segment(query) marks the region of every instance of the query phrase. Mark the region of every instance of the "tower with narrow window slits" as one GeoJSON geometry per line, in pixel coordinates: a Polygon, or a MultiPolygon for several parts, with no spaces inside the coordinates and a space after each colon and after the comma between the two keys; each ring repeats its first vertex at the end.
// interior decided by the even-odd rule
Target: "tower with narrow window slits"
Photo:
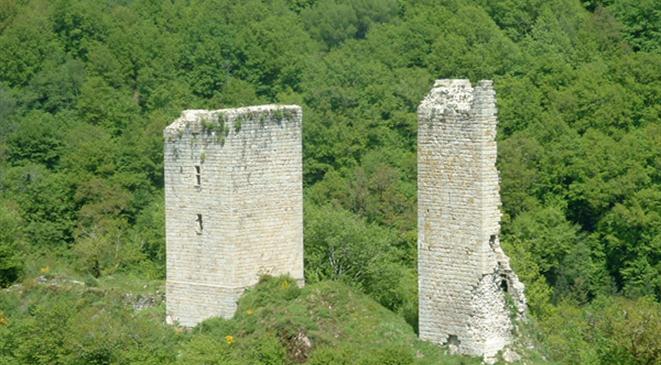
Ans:
{"type": "Polygon", "coordinates": [[[235,311],[238,299],[245,289],[257,283],[259,276],[287,274],[303,284],[303,212],[302,179],[302,112],[300,107],[289,105],[265,105],[233,109],[209,110],[188,110],[164,130],[165,146],[164,156],[165,184],[167,275],[166,282],[166,309],[168,322],[190,327],[212,316],[232,317],[235,311]]]}

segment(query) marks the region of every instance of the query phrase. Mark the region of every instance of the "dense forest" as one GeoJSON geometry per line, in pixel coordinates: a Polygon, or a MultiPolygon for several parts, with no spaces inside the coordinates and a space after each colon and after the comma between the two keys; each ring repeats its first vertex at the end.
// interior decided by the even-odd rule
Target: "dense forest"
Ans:
{"type": "Polygon", "coordinates": [[[416,217],[416,108],[436,78],[493,79],[499,108],[499,159],[503,218],[501,241],[526,289],[530,318],[517,326],[519,353],[527,364],[661,364],[661,2],[653,0],[223,0],[203,1],[191,0],[0,0],[0,364],[479,364],[479,359],[448,355],[446,350],[417,340],[416,217]],[[215,109],[264,103],[294,103],[304,109],[305,288],[299,289],[287,278],[267,278],[243,297],[234,320],[210,319],[189,332],[165,325],[162,299],[164,271],[163,129],[185,109],[215,109]]]}

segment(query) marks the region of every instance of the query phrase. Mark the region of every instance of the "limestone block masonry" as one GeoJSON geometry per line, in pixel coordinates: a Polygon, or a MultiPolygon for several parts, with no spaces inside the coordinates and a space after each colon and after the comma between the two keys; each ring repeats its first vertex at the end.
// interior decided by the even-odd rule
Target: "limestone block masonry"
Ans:
{"type": "Polygon", "coordinates": [[[497,122],[495,96],[491,81],[481,81],[473,88],[468,80],[437,80],[431,91],[418,108],[418,220],[419,330],[420,338],[440,344],[447,344],[452,351],[464,354],[483,356],[487,362],[493,362],[498,352],[512,341],[513,317],[525,315],[526,307],[522,284],[512,270],[508,258],[499,246],[500,216],[499,176],[496,168],[497,148],[495,139],[497,122]]]}
{"type": "Polygon", "coordinates": [[[289,274],[303,285],[303,207],[302,184],[302,112],[300,107],[287,105],[265,105],[234,109],[208,110],[187,110],[164,131],[167,274],[166,285],[166,309],[168,322],[190,327],[212,316],[232,317],[236,309],[237,301],[244,289],[257,283],[262,274],[276,275],[289,274]]]}

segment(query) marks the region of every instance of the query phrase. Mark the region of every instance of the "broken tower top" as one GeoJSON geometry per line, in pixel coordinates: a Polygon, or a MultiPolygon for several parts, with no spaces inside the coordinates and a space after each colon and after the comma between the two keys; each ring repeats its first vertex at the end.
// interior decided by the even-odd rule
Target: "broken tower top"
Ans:
{"type": "Polygon", "coordinates": [[[510,267],[509,260],[499,246],[500,212],[499,179],[496,167],[497,148],[495,139],[497,126],[495,95],[491,81],[480,81],[474,88],[468,80],[438,80],[418,108],[418,228],[419,298],[420,338],[447,345],[457,352],[482,356],[489,360],[512,341],[513,321],[507,298],[512,297],[516,313],[523,314],[526,309],[522,285],[510,267]]]}

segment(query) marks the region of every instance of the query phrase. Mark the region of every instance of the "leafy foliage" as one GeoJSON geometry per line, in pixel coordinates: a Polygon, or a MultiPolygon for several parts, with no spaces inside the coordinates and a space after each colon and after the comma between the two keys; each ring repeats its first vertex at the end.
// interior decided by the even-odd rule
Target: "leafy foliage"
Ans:
{"type": "MultiPolygon", "coordinates": [[[[56,262],[64,275],[82,275],[91,283],[123,275],[164,278],[164,257],[162,129],[184,109],[229,107],[274,102],[302,104],[305,113],[304,154],[306,275],[309,283],[335,279],[363,292],[413,325],[417,322],[416,263],[416,107],[435,78],[494,79],[499,111],[499,164],[503,205],[502,242],[526,288],[533,317],[537,319],[550,359],[566,363],[644,363],[658,359],[658,344],[645,337],[654,324],[661,293],[660,186],[661,178],[661,71],[658,0],[539,0],[425,1],[366,0],[198,1],[188,2],[47,0],[0,1],[0,286],[32,282],[44,260],[56,262]],[[620,334],[641,335],[642,348],[627,346],[620,334]],[[597,313],[615,324],[595,323],[588,313],[597,313]],[[633,317],[622,317],[616,306],[626,306],[633,317]],[[556,324],[567,316],[571,324],[560,329],[556,324]]],[[[14,328],[12,303],[0,312],[0,362],[37,363],[176,363],[173,353],[137,349],[124,322],[135,320],[123,309],[107,309],[107,297],[78,301],[56,291],[41,298],[14,328]],[[103,336],[72,338],[68,333],[98,332],[103,336]]],[[[221,336],[199,333],[181,353],[191,362],[280,364],[292,358],[285,338],[295,332],[276,332],[280,323],[271,327],[280,337],[264,332],[231,345],[221,336]]],[[[336,350],[320,348],[305,359],[311,363],[419,363],[408,342],[377,350],[336,343],[336,350]]],[[[312,331],[301,312],[306,294],[297,292],[280,304],[297,314],[279,314],[312,331]]],[[[157,326],[151,347],[177,336],[157,326]]],[[[137,327],[154,328],[148,320],[137,327]]]]}

